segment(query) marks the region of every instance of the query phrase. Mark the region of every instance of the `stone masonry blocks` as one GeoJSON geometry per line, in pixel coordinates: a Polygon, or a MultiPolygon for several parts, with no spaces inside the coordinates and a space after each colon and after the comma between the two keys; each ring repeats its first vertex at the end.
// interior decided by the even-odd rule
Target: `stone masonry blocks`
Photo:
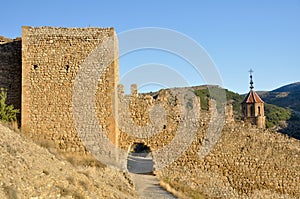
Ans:
{"type": "MultiPolygon", "coordinates": [[[[22,131],[30,135],[36,139],[44,139],[52,141],[59,149],[70,152],[77,151],[83,152],[85,150],[77,134],[73,120],[72,109],[72,98],[74,82],[77,74],[80,70],[81,65],[91,52],[101,44],[105,38],[111,37],[115,38],[116,36],[113,28],[81,28],[27,27],[22,27],[22,69],[22,131]]],[[[100,77],[97,92],[95,98],[96,98],[97,116],[103,129],[111,139],[115,139],[114,133],[115,129],[112,116],[112,96],[115,86],[118,81],[118,62],[116,59],[107,69],[104,74],[100,77]]],[[[102,57],[99,61],[104,63],[106,58],[102,57]]],[[[111,52],[111,54],[116,54],[119,52],[111,52]]]]}

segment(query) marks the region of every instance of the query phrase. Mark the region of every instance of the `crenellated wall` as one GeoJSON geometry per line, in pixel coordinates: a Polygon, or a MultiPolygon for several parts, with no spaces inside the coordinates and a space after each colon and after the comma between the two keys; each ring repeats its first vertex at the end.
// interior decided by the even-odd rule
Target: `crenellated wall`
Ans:
{"type": "Polygon", "coordinates": [[[216,132],[222,128],[214,124],[221,122],[222,118],[218,116],[217,103],[213,100],[209,100],[209,110],[201,110],[200,98],[189,95],[190,89],[182,88],[166,89],[150,94],[138,94],[138,85],[131,85],[131,95],[124,95],[124,86],[118,84],[119,67],[118,62],[118,46],[116,34],[113,28],[85,28],[23,27],[22,41],[0,38],[0,87],[8,89],[8,102],[14,104],[16,108],[22,108],[22,132],[36,140],[46,140],[52,142],[60,150],[70,152],[87,152],[79,133],[76,122],[85,125],[84,138],[93,150],[99,143],[100,136],[88,134],[94,128],[105,133],[110,143],[128,151],[134,143],[142,143],[151,148],[153,158],[155,173],[174,187],[179,184],[199,193],[200,192],[210,198],[279,198],[300,197],[299,186],[300,182],[299,141],[271,131],[257,128],[248,123],[234,121],[232,105],[228,103],[224,112],[225,125],[220,135],[207,132],[216,132]],[[209,153],[203,157],[199,156],[202,146],[217,141],[209,153]],[[85,100],[90,98],[94,99],[93,104],[87,105],[85,100]],[[91,121],[90,116],[95,113],[97,121],[91,121]],[[92,78],[96,81],[95,86],[88,83],[92,78]],[[78,86],[76,82],[87,82],[78,86]],[[82,105],[78,110],[75,103],[82,105]],[[112,62],[108,60],[114,58],[112,62]]]}

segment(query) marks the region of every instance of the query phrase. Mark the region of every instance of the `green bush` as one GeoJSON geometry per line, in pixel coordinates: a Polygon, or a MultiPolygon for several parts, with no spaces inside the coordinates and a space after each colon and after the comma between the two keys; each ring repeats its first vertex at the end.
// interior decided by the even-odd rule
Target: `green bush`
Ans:
{"type": "Polygon", "coordinates": [[[6,102],[7,97],[7,93],[4,89],[0,89],[0,121],[8,122],[12,122],[17,120],[17,115],[19,112],[19,110],[18,109],[14,109],[14,106],[12,105],[7,105],[6,102]]]}
{"type": "MultiPolygon", "coordinates": [[[[227,102],[228,101],[231,101],[233,106],[233,109],[235,113],[238,118],[241,118],[241,104],[243,100],[244,97],[240,95],[237,93],[235,93],[226,89],[225,88],[227,102]]],[[[195,95],[199,97],[200,97],[201,105],[201,109],[203,110],[207,110],[208,108],[208,98],[210,98],[211,97],[208,88],[202,88],[204,89],[196,90],[194,91],[195,95]]]]}
{"type": "Polygon", "coordinates": [[[203,110],[208,110],[208,98],[210,97],[209,92],[207,88],[204,89],[196,90],[194,92],[196,96],[200,97],[200,102],[202,111],[203,110]]]}
{"type": "Polygon", "coordinates": [[[244,96],[237,93],[235,93],[226,89],[225,88],[226,92],[226,95],[227,101],[232,102],[234,114],[235,114],[235,118],[237,119],[241,119],[242,117],[242,101],[244,100],[244,96]]]}

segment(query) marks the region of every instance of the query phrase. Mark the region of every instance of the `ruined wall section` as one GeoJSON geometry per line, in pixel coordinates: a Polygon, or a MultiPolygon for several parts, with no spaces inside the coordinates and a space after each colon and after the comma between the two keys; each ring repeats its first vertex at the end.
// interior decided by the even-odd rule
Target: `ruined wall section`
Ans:
{"type": "Polygon", "coordinates": [[[154,170],[161,168],[167,163],[173,161],[174,156],[177,152],[180,154],[185,152],[180,146],[184,145],[188,139],[183,139],[177,140],[176,136],[180,136],[189,137],[192,141],[195,140],[204,139],[212,110],[206,111],[201,109],[200,102],[200,98],[198,98],[190,104],[186,102],[183,102],[182,98],[178,96],[178,93],[185,93],[186,90],[182,91],[179,89],[164,89],[154,94],[138,94],[136,85],[131,86],[131,95],[124,95],[124,89],[123,85],[119,85],[118,89],[119,107],[119,128],[120,134],[119,139],[120,147],[124,150],[128,151],[134,143],[142,143],[148,146],[152,152],[162,151],[164,158],[160,160],[160,154],[153,153],[154,170]],[[198,111],[200,113],[198,118],[193,114],[191,118],[186,118],[186,116],[183,112],[188,104],[190,105],[194,111],[198,111]],[[192,133],[191,123],[195,125],[196,134],[192,133]],[[171,142],[175,141],[179,141],[174,149],[174,143],[171,142]],[[164,109],[163,113],[158,109],[164,109]]]}
{"type": "Polygon", "coordinates": [[[3,88],[7,93],[7,104],[12,104],[15,108],[20,109],[21,107],[21,65],[22,67],[21,58],[21,40],[20,38],[14,39],[9,39],[2,37],[0,37],[0,88],[3,88]]]}
{"type": "MultiPolygon", "coordinates": [[[[184,120],[180,111],[180,106],[177,100],[172,94],[172,89],[161,90],[154,95],[144,94],[138,94],[136,85],[132,85],[131,95],[124,95],[123,86],[119,86],[119,95],[120,103],[119,112],[122,119],[127,119],[120,127],[120,146],[125,150],[129,150],[131,145],[135,143],[143,143],[151,148],[152,153],[165,147],[164,161],[158,160],[153,154],[154,171],[160,178],[170,184],[175,188],[180,186],[187,187],[191,191],[200,193],[210,198],[266,198],[299,198],[300,194],[298,186],[300,182],[299,151],[300,145],[299,141],[271,131],[257,128],[257,126],[250,126],[243,122],[235,122],[232,113],[233,113],[231,104],[226,105],[225,114],[225,125],[217,142],[209,153],[203,158],[198,155],[204,145],[209,141],[207,136],[211,118],[217,110],[215,101],[210,99],[209,104],[209,111],[201,110],[197,133],[193,138],[193,142],[189,145],[187,150],[182,152],[174,162],[169,159],[176,149],[170,147],[170,144],[178,132],[178,128],[184,120]],[[138,138],[152,130],[151,128],[144,131],[139,131],[133,126],[139,126],[144,127],[150,124],[150,112],[157,105],[162,105],[166,111],[167,119],[165,127],[154,135],[146,138],[138,138]],[[171,163],[162,170],[154,170],[158,167],[166,162],[171,163]],[[129,112],[129,116],[122,115],[125,111],[129,112]],[[133,125],[129,120],[130,118],[134,123],[133,125]]],[[[190,135],[191,126],[187,126],[184,131],[186,136],[190,135]]],[[[194,106],[200,108],[200,104],[194,106]]]]}
{"type": "MultiPolygon", "coordinates": [[[[49,140],[54,142],[56,147],[64,151],[68,151],[72,152],[77,151],[81,152],[86,150],[77,134],[74,124],[72,110],[72,97],[74,84],[76,75],[79,73],[81,65],[91,52],[102,43],[105,38],[111,37],[115,38],[116,36],[113,28],[64,28],[42,27],[38,28],[28,27],[23,27],[22,38],[22,64],[23,69],[22,74],[22,131],[36,139],[49,140]]],[[[108,133],[110,137],[114,138],[114,122],[107,123],[106,121],[111,121],[112,113],[112,107],[108,100],[111,100],[115,85],[118,80],[118,62],[116,61],[110,65],[105,74],[100,77],[96,97],[97,115],[104,130],[108,133]]],[[[106,58],[101,56],[100,62],[106,58]]]]}
{"type": "Polygon", "coordinates": [[[176,104],[174,97],[169,90],[161,90],[157,96],[153,96],[141,94],[138,94],[138,90],[137,85],[131,85],[131,95],[124,95],[124,89],[123,85],[119,85],[118,89],[119,109],[119,130],[120,134],[119,139],[119,143],[121,148],[127,151],[133,143],[143,143],[149,147],[154,151],[159,149],[166,145],[173,140],[179,123],[182,118],[180,118],[181,114],[179,104],[176,104]],[[162,118],[152,118],[158,121],[151,121],[150,111],[156,107],[160,107],[165,110],[165,118],[164,116],[153,113],[152,117],[162,116],[162,118]],[[155,123],[158,125],[153,125],[155,123]]]}

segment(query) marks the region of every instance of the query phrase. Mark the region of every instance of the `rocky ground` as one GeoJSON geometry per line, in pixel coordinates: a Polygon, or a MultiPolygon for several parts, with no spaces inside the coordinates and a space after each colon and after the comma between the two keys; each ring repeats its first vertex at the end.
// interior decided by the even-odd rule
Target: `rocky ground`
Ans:
{"type": "Polygon", "coordinates": [[[68,161],[61,159],[56,153],[50,153],[47,149],[36,144],[19,134],[1,125],[0,126],[0,198],[138,198],[133,183],[130,179],[129,175],[107,167],[84,166],[80,166],[72,164],[68,161]]]}

